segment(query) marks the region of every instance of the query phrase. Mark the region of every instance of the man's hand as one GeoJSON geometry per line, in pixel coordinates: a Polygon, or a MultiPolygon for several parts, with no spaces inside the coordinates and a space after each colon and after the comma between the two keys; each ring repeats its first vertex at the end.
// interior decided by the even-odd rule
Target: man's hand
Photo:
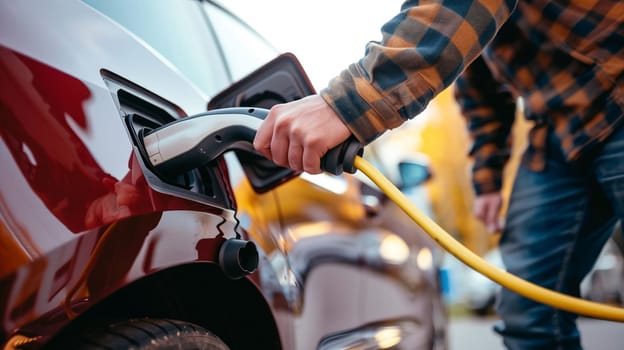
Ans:
{"type": "Polygon", "coordinates": [[[488,232],[493,233],[501,231],[503,227],[503,221],[499,216],[502,205],[502,197],[500,192],[494,192],[476,196],[474,203],[474,215],[484,223],[488,232]]]}
{"type": "Polygon", "coordinates": [[[280,104],[273,107],[257,132],[254,142],[255,149],[278,165],[290,168],[297,171],[303,171],[313,174],[321,173],[320,159],[328,150],[343,142],[351,135],[350,131],[330,106],[318,95],[312,95],[299,100],[284,104],[280,104]]]}

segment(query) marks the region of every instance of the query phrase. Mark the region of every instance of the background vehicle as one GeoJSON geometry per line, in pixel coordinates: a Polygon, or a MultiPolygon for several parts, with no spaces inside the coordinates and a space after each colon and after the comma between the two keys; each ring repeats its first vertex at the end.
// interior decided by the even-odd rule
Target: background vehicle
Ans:
{"type": "Polygon", "coordinates": [[[2,171],[0,178],[0,344],[6,348],[76,348],[80,345],[106,344],[114,349],[154,342],[190,348],[193,341],[223,349],[324,349],[396,346],[412,349],[445,348],[445,312],[440,297],[433,243],[378,191],[352,176],[300,176],[274,189],[268,183],[261,194],[254,190],[242,168],[255,164],[243,154],[229,154],[208,165],[174,177],[158,176],[138,153],[137,132],[213,108],[239,104],[260,106],[300,97],[311,90],[301,69],[280,55],[235,16],[210,1],[95,1],[3,2],[0,8],[0,156],[2,171]],[[238,245],[239,269],[223,262],[224,248],[238,245]],[[254,245],[259,255],[257,271],[245,274],[255,266],[254,245]],[[223,96],[241,96],[233,102],[223,96]]]}
{"type": "MultiPolygon", "coordinates": [[[[624,297],[624,257],[618,243],[621,239],[621,232],[618,224],[611,239],[608,240],[592,269],[581,283],[581,296],[585,299],[607,304],[623,305],[624,297]]],[[[463,286],[459,299],[471,313],[480,316],[493,316],[500,286],[486,277],[466,267],[463,267],[461,282],[463,286]]],[[[504,265],[498,248],[494,248],[484,255],[484,259],[495,266],[504,269],[504,265]]]]}

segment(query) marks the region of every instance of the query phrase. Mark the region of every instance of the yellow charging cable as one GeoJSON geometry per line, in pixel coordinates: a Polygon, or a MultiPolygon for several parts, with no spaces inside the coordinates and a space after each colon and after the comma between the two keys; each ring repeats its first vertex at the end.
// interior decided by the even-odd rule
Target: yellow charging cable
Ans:
{"type": "Polygon", "coordinates": [[[594,318],[620,322],[624,322],[624,308],[615,307],[589,301],[553,291],[529,282],[490,264],[464,246],[423,213],[381,173],[363,158],[357,156],[354,161],[354,166],[370,179],[392,200],[427,233],[447,251],[471,268],[504,287],[528,298],[555,308],[594,318]]]}

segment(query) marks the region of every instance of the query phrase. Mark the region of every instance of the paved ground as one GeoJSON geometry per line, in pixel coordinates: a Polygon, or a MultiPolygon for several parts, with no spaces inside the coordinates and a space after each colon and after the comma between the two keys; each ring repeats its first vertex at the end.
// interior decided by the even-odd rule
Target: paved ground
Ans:
{"type": "MultiPolygon", "coordinates": [[[[474,349],[485,350],[499,350],[503,349],[500,339],[491,329],[496,319],[486,318],[465,318],[452,318],[449,327],[449,350],[470,350],[474,349]]],[[[624,349],[624,324],[612,322],[594,320],[590,319],[581,319],[579,325],[583,339],[583,345],[585,350],[620,350],[624,349]]]]}

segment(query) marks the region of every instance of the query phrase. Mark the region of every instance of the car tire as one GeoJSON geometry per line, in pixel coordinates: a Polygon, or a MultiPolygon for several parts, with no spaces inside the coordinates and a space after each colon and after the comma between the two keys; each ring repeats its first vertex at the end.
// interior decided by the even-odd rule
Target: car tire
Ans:
{"type": "Polygon", "coordinates": [[[224,350],[230,349],[222,340],[204,328],[195,324],[178,320],[145,318],[132,319],[110,325],[104,328],[89,332],[73,340],[72,349],[86,350],[91,349],[107,349],[111,350],[130,349],[138,350],[185,349],[224,350]]]}

